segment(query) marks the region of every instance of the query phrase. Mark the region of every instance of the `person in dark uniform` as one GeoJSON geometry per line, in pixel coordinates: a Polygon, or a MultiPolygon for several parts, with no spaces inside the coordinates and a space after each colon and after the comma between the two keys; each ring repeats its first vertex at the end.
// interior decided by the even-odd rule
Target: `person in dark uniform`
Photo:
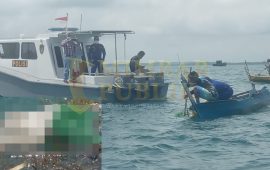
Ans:
{"type": "Polygon", "coordinates": [[[94,38],[94,43],[89,47],[88,54],[88,61],[91,63],[88,65],[91,65],[91,74],[95,73],[98,68],[98,73],[103,73],[103,63],[105,59],[106,53],[105,49],[103,45],[99,43],[99,38],[100,37],[96,36],[94,38]]]}
{"type": "Polygon", "coordinates": [[[198,73],[194,71],[192,71],[188,76],[189,86],[194,86],[194,88],[191,92],[191,94],[194,94],[195,96],[196,101],[199,102],[199,98],[202,98],[208,101],[222,100],[226,100],[230,98],[233,94],[233,89],[227,84],[223,82],[216,80],[211,79],[208,77],[202,77],[204,76],[199,77],[198,73]]]}
{"type": "Polygon", "coordinates": [[[144,51],[140,51],[136,56],[132,57],[129,64],[130,68],[130,71],[134,73],[138,72],[139,71],[141,67],[140,65],[140,61],[143,57],[145,54],[145,52],[144,51]]]}

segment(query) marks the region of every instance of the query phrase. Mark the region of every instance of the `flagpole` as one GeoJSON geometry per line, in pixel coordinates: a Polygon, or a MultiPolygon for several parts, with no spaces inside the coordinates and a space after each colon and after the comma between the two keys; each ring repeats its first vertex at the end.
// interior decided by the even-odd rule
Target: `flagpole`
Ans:
{"type": "Polygon", "coordinates": [[[67,12],[67,17],[65,29],[66,33],[67,36],[68,34],[67,33],[68,29],[67,31],[68,21],[68,14],[67,12]]]}
{"type": "Polygon", "coordinates": [[[116,74],[118,74],[118,62],[117,59],[118,61],[117,52],[117,35],[115,31],[115,52],[116,66],[116,74]]]}

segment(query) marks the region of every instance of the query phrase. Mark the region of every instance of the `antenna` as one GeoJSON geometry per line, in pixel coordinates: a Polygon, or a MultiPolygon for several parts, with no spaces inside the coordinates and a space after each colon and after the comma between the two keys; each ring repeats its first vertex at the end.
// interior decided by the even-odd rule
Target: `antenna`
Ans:
{"type": "Polygon", "coordinates": [[[116,65],[116,69],[115,67],[116,71],[115,69],[117,75],[118,71],[118,63],[117,50],[117,34],[115,31],[115,53],[116,65]]]}
{"type": "Polygon", "coordinates": [[[81,13],[80,24],[80,31],[81,33],[82,21],[82,15],[81,13]]]}
{"type": "Polygon", "coordinates": [[[126,35],[124,32],[124,60],[125,68],[125,72],[127,72],[127,68],[126,59],[126,35]]]}

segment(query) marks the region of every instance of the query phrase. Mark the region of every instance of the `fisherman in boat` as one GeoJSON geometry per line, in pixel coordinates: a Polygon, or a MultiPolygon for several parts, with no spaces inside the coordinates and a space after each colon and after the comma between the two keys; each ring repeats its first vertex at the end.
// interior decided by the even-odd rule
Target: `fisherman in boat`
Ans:
{"type": "Polygon", "coordinates": [[[96,73],[96,69],[97,71],[97,68],[99,73],[103,73],[103,63],[105,59],[106,53],[105,49],[103,45],[99,43],[99,37],[97,36],[94,37],[94,42],[90,47],[88,52],[88,56],[89,66],[91,66],[91,70],[89,69],[91,73],[92,74],[96,73]]]}
{"type": "Polygon", "coordinates": [[[149,70],[144,68],[145,67],[140,65],[140,60],[144,57],[145,53],[144,51],[140,51],[136,56],[132,57],[129,64],[130,68],[130,71],[137,74],[141,72],[149,72],[149,70]]]}
{"type": "Polygon", "coordinates": [[[187,85],[190,87],[194,87],[194,88],[191,92],[191,94],[194,94],[196,101],[196,102],[200,103],[199,98],[205,99],[205,100],[209,101],[222,100],[226,100],[230,98],[233,94],[233,89],[227,84],[223,82],[216,80],[211,79],[208,77],[199,77],[198,73],[194,71],[192,71],[188,76],[188,80],[189,84],[187,85]]]}

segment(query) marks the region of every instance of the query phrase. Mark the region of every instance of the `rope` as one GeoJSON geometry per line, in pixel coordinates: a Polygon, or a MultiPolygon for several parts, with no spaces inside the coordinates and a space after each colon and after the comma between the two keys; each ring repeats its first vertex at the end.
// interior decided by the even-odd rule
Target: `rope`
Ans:
{"type": "Polygon", "coordinates": [[[20,170],[26,167],[26,163],[21,163],[23,164],[20,164],[10,169],[11,170],[20,170]]]}

